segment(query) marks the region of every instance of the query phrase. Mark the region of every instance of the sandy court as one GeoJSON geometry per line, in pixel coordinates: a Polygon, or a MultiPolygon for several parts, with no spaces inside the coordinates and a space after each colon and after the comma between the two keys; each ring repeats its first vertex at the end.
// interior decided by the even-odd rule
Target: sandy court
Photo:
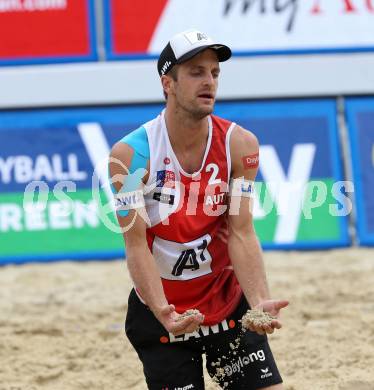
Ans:
{"type": "MultiPolygon", "coordinates": [[[[124,261],[104,262],[36,264],[20,266],[0,267],[0,390],[100,390],[146,389],[141,367],[131,346],[124,335],[123,326],[128,294],[132,285],[124,261]]],[[[265,258],[273,297],[290,299],[291,305],[283,314],[284,328],[270,337],[273,350],[284,378],[286,390],[374,390],[374,249],[344,249],[322,252],[265,252],[265,258]]],[[[208,380],[207,390],[218,388],[208,380]]]]}

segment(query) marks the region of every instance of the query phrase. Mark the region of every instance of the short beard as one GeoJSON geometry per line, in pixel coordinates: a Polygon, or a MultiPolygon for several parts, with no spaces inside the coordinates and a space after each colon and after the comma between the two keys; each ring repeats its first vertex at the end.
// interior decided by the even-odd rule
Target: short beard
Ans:
{"type": "Polygon", "coordinates": [[[193,119],[197,120],[201,120],[205,118],[207,116],[211,114],[212,114],[214,107],[208,108],[194,107],[190,107],[182,106],[182,107],[193,119]]]}
{"type": "Polygon", "coordinates": [[[190,111],[191,115],[192,116],[196,119],[200,120],[205,118],[207,116],[213,113],[213,108],[209,109],[202,110],[204,109],[202,109],[190,111]]]}

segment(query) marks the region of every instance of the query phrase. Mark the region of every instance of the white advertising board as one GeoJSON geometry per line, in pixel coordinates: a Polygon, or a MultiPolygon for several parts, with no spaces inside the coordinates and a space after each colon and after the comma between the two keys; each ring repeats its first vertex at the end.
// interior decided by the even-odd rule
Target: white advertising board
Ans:
{"type": "Polygon", "coordinates": [[[158,54],[173,34],[194,27],[206,32],[217,40],[230,45],[237,54],[250,54],[254,52],[264,52],[269,54],[279,52],[295,52],[347,50],[374,50],[374,0],[213,0],[168,0],[165,4],[150,40],[147,54],[158,54]]]}

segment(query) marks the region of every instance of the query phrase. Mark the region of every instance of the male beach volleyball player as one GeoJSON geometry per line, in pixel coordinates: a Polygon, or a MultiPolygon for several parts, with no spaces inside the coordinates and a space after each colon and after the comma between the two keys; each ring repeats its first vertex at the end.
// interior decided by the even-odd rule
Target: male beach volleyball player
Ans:
{"type": "Polygon", "coordinates": [[[212,115],[220,72],[219,63],[232,57],[228,46],[217,43],[200,31],[190,30],[174,36],[162,51],[158,61],[158,69],[166,101],[166,109],[157,117],[126,136],[114,146],[111,153],[110,174],[115,188],[119,223],[124,229],[128,267],[135,286],[130,295],[126,323],[126,333],[142,362],[148,387],[153,390],[204,389],[202,362],[202,353],[206,354],[207,370],[225,389],[282,389],[282,381],[265,336],[281,326],[279,319],[271,321],[271,325],[253,325],[251,331],[241,332],[240,319],[249,307],[262,309],[276,316],[288,302],[270,299],[260,247],[252,224],[251,203],[253,184],[257,171],[259,146],[256,138],[252,133],[229,121],[212,115]],[[197,309],[190,316],[180,316],[188,309],[197,309]]]}

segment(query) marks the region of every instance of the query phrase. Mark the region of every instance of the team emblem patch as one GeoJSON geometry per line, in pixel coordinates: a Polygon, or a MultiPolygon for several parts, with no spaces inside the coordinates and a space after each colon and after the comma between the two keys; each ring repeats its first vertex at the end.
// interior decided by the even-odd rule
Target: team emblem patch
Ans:
{"type": "Polygon", "coordinates": [[[172,171],[167,170],[163,170],[161,171],[157,171],[157,187],[165,187],[174,188],[175,186],[175,173],[172,171]]]}

